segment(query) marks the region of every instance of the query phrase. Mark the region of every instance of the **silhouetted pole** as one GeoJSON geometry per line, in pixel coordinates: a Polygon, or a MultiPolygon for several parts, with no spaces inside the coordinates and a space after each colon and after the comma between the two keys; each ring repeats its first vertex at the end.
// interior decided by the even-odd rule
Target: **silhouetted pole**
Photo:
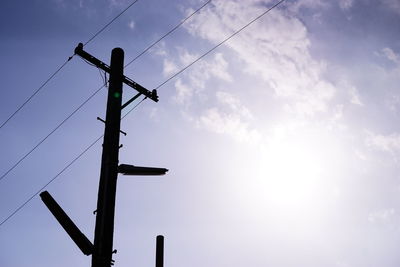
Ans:
{"type": "MultiPolygon", "coordinates": [[[[105,123],[105,129],[102,156],[98,196],[94,243],[93,245],[72,221],[47,191],[41,193],[42,200],[69,235],[85,255],[92,255],[92,267],[109,267],[115,263],[112,259],[113,249],[113,241],[116,189],[118,172],[127,175],[164,175],[169,170],[164,168],[144,167],[125,164],[118,165],[119,159],[119,133],[127,134],[120,130],[121,110],[142,95],[158,103],[158,97],[156,89],[150,91],[127,77],[123,75],[123,71],[124,51],[120,48],[116,48],[112,50],[110,67],[109,66],[83,50],[83,44],[79,43],[75,49],[75,53],[98,68],[110,74],[106,113],[106,120],[99,119],[105,123]],[[139,92],[122,106],[122,89],[124,83],[139,92]]],[[[157,239],[156,266],[163,267],[163,237],[158,235],[157,239]]]]}
{"type": "Polygon", "coordinates": [[[164,263],[164,236],[160,235],[158,235],[156,239],[156,262],[155,267],[162,267],[164,266],[163,261],[164,263]]]}
{"type": "Polygon", "coordinates": [[[120,48],[116,48],[112,50],[110,70],[110,76],[108,94],[105,128],[101,166],[101,170],[99,186],[94,241],[94,249],[92,257],[92,267],[109,267],[112,263],[113,239],[115,204],[116,190],[118,171],[119,139],[122,97],[123,73],[123,69],[124,51],[120,48]]]}

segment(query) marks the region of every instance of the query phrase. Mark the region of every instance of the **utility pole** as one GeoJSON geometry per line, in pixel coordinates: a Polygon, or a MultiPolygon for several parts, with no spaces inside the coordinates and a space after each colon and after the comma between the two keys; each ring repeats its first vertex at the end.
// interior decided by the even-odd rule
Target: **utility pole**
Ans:
{"type": "MultiPolygon", "coordinates": [[[[47,191],[41,193],[42,200],[85,255],[92,255],[92,267],[108,267],[115,264],[111,256],[114,252],[113,247],[114,219],[117,181],[118,173],[129,175],[164,175],[168,170],[164,168],[141,167],[123,164],[119,165],[119,151],[120,147],[119,142],[121,114],[121,110],[131,103],[141,95],[144,95],[157,103],[158,99],[156,90],[150,91],[125,76],[123,72],[124,51],[120,48],[113,48],[111,56],[111,62],[110,66],[107,65],[83,50],[83,46],[81,43],[75,48],[75,53],[94,65],[110,74],[106,113],[105,126],[101,166],[97,205],[94,244],[90,242],[66,214],[50,195],[47,191]],[[122,106],[122,88],[124,83],[138,91],[139,92],[122,106]]],[[[163,236],[157,237],[156,262],[157,266],[163,266],[163,236]]]]}
{"type": "Polygon", "coordinates": [[[120,48],[113,48],[111,56],[110,76],[107,103],[106,119],[104,137],[101,166],[101,170],[98,195],[95,230],[94,249],[92,259],[92,267],[102,267],[109,266],[112,261],[113,241],[115,202],[118,171],[119,153],[119,139],[120,129],[121,109],[122,101],[123,69],[124,51],[120,48]]]}

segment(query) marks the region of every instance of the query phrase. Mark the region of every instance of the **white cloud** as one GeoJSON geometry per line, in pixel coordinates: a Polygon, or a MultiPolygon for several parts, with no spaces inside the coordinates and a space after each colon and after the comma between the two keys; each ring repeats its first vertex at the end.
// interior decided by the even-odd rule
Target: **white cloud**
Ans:
{"type": "Polygon", "coordinates": [[[187,50],[182,48],[178,48],[179,50],[179,58],[181,62],[181,64],[185,66],[188,65],[194,61],[200,56],[196,54],[192,54],[187,50]]]}
{"type": "Polygon", "coordinates": [[[132,20],[131,20],[128,25],[128,26],[132,31],[135,27],[135,22],[132,20]]]}
{"type": "Polygon", "coordinates": [[[350,102],[353,104],[357,105],[362,106],[364,105],[360,99],[359,93],[356,87],[352,86],[349,89],[350,98],[350,102]]]}
{"type": "Polygon", "coordinates": [[[174,62],[167,58],[165,58],[163,62],[163,75],[166,77],[168,77],[174,74],[179,70],[177,65],[174,62]]]}
{"type": "Polygon", "coordinates": [[[110,0],[108,1],[110,6],[113,7],[119,7],[117,8],[124,6],[126,6],[128,2],[128,0],[110,0]]]}
{"type": "Polygon", "coordinates": [[[253,119],[253,115],[251,113],[245,106],[240,103],[239,99],[227,92],[219,91],[215,94],[217,99],[220,104],[224,104],[227,106],[233,111],[239,114],[244,118],[249,119],[253,119]]]}
{"type": "MultiPolygon", "coordinates": [[[[301,21],[293,16],[286,15],[283,11],[275,9],[225,44],[232,49],[244,63],[244,71],[250,74],[264,79],[273,90],[277,96],[291,101],[290,108],[293,112],[309,115],[326,111],[329,102],[335,94],[336,88],[329,82],[322,78],[326,68],[325,64],[314,60],[311,56],[309,50],[310,42],[307,36],[307,29],[301,21]]],[[[197,36],[215,43],[219,42],[260,14],[266,9],[263,1],[229,1],[215,0],[212,5],[190,21],[186,26],[190,33],[197,36]]]]}
{"type": "Polygon", "coordinates": [[[395,134],[385,135],[376,134],[369,132],[367,132],[366,142],[367,146],[380,151],[393,153],[396,152],[400,152],[400,134],[394,133],[395,134]]]}
{"type": "Polygon", "coordinates": [[[225,91],[218,91],[215,95],[218,103],[216,107],[207,109],[200,117],[197,123],[199,126],[216,133],[228,135],[241,142],[258,143],[261,139],[261,134],[255,129],[251,128],[250,123],[253,119],[253,116],[249,110],[243,105],[239,99],[232,94],[225,91]]]}
{"type": "Polygon", "coordinates": [[[206,128],[207,130],[221,134],[226,134],[233,137],[236,140],[242,142],[256,143],[259,142],[261,136],[259,132],[254,129],[250,129],[248,123],[244,122],[239,113],[232,113],[222,112],[217,108],[211,108],[206,110],[203,115],[199,119],[198,124],[202,127],[206,128]]]}
{"type": "MultiPolygon", "coordinates": [[[[176,94],[173,98],[176,103],[183,105],[187,107],[190,103],[193,96],[199,99],[203,99],[202,91],[205,91],[205,84],[212,78],[216,78],[227,82],[231,82],[232,78],[228,71],[228,64],[221,53],[217,53],[211,60],[205,60],[199,61],[185,72],[182,78],[178,79],[175,83],[176,94]]],[[[164,57],[163,68],[163,74],[168,77],[174,74],[197,59],[199,56],[191,53],[185,49],[181,48],[178,48],[178,56],[176,60],[173,59],[165,49],[162,49],[163,53],[157,53],[164,57]]]]}
{"type": "Polygon", "coordinates": [[[391,111],[396,112],[397,112],[400,106],[400,96],[398,95],[393,95],[389,97],[388,96],[386,105],[388,106],[391,111]]]}
{"type": "Polygon", "coordinates": [[[327,5],[328,1],[324,0],[297,0],[299,1],[291,2],[288,6],[288,8],[293,12],[298,12],[301,8],[312,9],[320,8],[329,6],[327,5]]]}
{"type": "Polygon", "coordinates": [[[382,54],[389,60],[399,65],[400,65],[400,56],[397,54],[391,49],[386,47],[382,49],[382,54]]]}
{"type": "Polygon", "coordinates": [[[166,50],[166,45],[164,41],[162,41],[160,42],[149,50],[151,54],[152,53],[154,55],[166,58],[168,55],[167,48],[166,50]]]}
{"type": "Polygon", "coordinates": [[[386,223],[395,215],[395,211],[393,208],[389,208],[389,209],[380,210],[380,211],[371,212],[368,216],[368,221],[371,223],[386,223]]]}
{"type": "Polygon", "coordinates": [[[400,1],[398,0],[383,0],[383,3],[391,10],[399,14],[400,16],[400,1]]]}
{"type": "MultiPolygon", "coordinates": [[[[297,18],[293,10],[284,10],[276,9],[224,44],[231,50],[227,54],[217,53],[210,59],[210,55],[189,68],[183,74],[175,83],[176,93],[172,100],[181,106],[188,117],[199,126],[213,132],[227,134],[240,141],[249,140],[255,140],[261,136],[259,129],[253,126],[254,117],[249,108],[245,106],[235,94],[235,89],[228,91],[214,85],[220,81],[231,82],[235,76],[235,84],[241,84],[234,74],[238,69],[247,75],[246,79],[256,79],[258,84],[263,84],[251,90],[269,90],[268,94],[277,97],[269,101],[281,101],[286,111],[297,115],[314,117],[320,113],[327,113],[333,118],[332,124],[343,116],[343,106],[339,106],[330,101],[335,97],[337,89],[331,82],[325,79],[327,67],[326,63],[314,59],[310,52],[310,43],[306,26],[297,18]],[[212,91],[216,91],[215,95],[209,92],[211,81],[213,85],[212,91]]],[[[256,0],[246,1],[234,0],[230,1],[214,0],[211,4],[190,20],[185,27],[194,37],[199,37],[216,44],[260,14],[266,9],[265,1],[256,0]]],[[[167,51],[164,46],[159,54],[164,57],[164,75],[170,76],[175,71],[193,62],[198,56],[181,47],[176,48],[177,54],[172,56],[171,50],[167,51]]],[[[363,105],[356,87],[349,87],[347,92],[351,103],[358,105],[363,105]]],[[[324,1],[301,1],[303,6],[322,6],[324,1]]]]}
{"type": "Polygon", "coordinates": [[[354,2],[354,0],[340,0],[339,3],[340,8],[343,10],[348,10],[353,6],[354,2]]]}
{"type": "Polygon", "coordinates": [[[160,113],[161,113],[159,109],[160,108],[154,107],[150,107],[152,108],[147,109],[147,112],[150,119],[156,122],[158,122],[160,119],[160,113]]]}
{"type": "MultiPolygon", "coordinates": [[[[228,64],[221,53],[216,53],[212,59],[213,60],[206,60],[198,61],[194,67],[187,71],[186,75],[189,79],[192,86],[199,88],[204,88],[206,82],[212,77],[220,79],[228,82],[232,81],[232,78],[228,71],[228,64]]],[[[179,66],[183,67],[188,65],[197,59],[199,55],[191,53],[184,49],[179,49],[179,59],[180,61],[179,66]]]]}
{"type": "Polygon", "coordinates": [[[183,83],[181,79],[179,79],[175,82],[176,94],[174,97],[175,102],[181,105],[186,105],[190,104],[191,99],[193,95],[193,89],[183,83]]]}

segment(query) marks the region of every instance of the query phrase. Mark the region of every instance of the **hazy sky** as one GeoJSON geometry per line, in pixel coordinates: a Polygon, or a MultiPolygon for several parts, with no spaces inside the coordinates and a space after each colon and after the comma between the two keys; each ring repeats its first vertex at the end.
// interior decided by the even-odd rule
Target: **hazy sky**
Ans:
{"type": "MultiPolygon", "coordinates": [[[[400,125],[400,0],[288,0],[159,89],[160,102],[146,100],[124,119],[121,128],[129,135],[121,137],[120,163],[164,167],[170,170],[165,177],[120,177],[118,181],[114,242],[116,266],[154,266],[155,235],[165,234],[165,266],[170,267],[273,267],[397,267],[400,263],[400,125]]],[[[4,122],[72,53],[78,42],[85,42],[131,2],[127,0],[31,0],[6,0],[1,3],[0,44],[1,58],[0,123],[4,122]]],[[[124,70],[126,75],[151,90],[277,2],[265,0],[213,0],[203,10],[124,70]]],[[[102,85],[103,79],[99,71],[76,56],[66,66],[46,87],[0,130],[0,176],[4,173],[102,85]]],[[[59,172],[104,131],[104,125],[95,118],[104,117],[107,91],[103,89],[0,182],[0,221],[4,219],[59,172]]],[[[44,266],[90,266],[90,257],[83,256],[37,196],[0,228],[0,267],[44,266]]],[[[86,51],[109,64],[111,49],[119,46],[125,50],[125,64],[205,2],[196,0],[140,0],[85,47],[86,51]]],[[[87,236],[93,239],[102,142],[98,143],[46,188],[87,236]]],[[[124,100],[134,95],[136,91],[124,86],[124,100]]]]}

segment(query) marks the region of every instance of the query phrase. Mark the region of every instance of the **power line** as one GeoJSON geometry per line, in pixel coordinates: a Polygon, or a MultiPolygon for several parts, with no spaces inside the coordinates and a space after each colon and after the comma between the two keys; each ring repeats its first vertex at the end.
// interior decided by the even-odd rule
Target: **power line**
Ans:
{"type": "Polygon", "coordinates": [[[118,18],[124,13],[133,5],[139,1],[140,0],[135,0],[130,4],[115,17],[108,23],[104,26],[97,32],[87,41],[85,42],[83,46],[85,46],[89,43],[95,38],[102,32],[118,18]]]}
{"type": "Polygon", "coordinates": [[[122,119],[123,119],[127,116],[135,109],[146,99],[148,98],[146,97],[143,98],[143,99],[134,106],[124,115],[123,115],[122,119]]]}
{"type": "MultiPolygon", "coordinates": [[[[64,172],[68,168],[84,154],[96,143],[104,136],[102,135],[88,146],[84,151],[68,164],[55,176],[47,183],[23,203],[7,217],[0,223],[0,227],[1,226],[18,212],[32,200],[36,196],[45,188],[64,172]]],[[[76,109],[56,127],[44,138],[34,147],[18,161],[6,172],[0,177],[0,181],[10,172],[15,168],[27,157],[48,138],[79,110],[104,87],[104,85],[98,89],[76,109]]],[[[126,67],[132,63],[154,46],[167,36],[173,32],[178,28],[191,17],[212,1],[210,0],[197,9],[164,35],[154,42],[144,50],[140,53],[125,66],[126,67]]],[[[124,115],[122,118],[123,119],[128,115],[142,103],[146,98],[145,97],[124,115]]],[[[94,38],[92,38],[84,44],[86,44],[94,38]]],[[[96,34],[98,35],[103,29],[96,34]]],[[[123,12],[127,11],[125,9],[123,12]]]]}
{"type": "Polygon", "coordinates": [[[104,136],[102,135],[93,142],[87,147],[76,157],[69,163],[58,173],[50,180],[36,192],[30,197],[7,217],[0,223],[0,227],[24,207],[36,196],[45,188],[57,178],[74,163],[80,158],[104,136]]]}
{"type": "MultiPolygon", "coordinates": [[[[59,172],[51,179],[37,191],[33,194],[24,202],[8,216],[2,221],[0,223],[0,227],[10,219],[23,208],[36,196],[44,189],[55,180],[63,173],[72,165],[78,160],[97,143],[104,135],[101,135],[88,146],[77,156],[71,161],[59,172]]],[[[121,120],[125,118],[125,117],[139,106],[146,98],[146,97],[139,102],[122,117],[121,120]]]]}
{"type": "MultiPolygon", "coordinates": [[[[43,84],[39,86],[39,88],[34,91],[32,95],[19,106],[0,126],[0,129],[4,127],[20,110],[38,94],[56,75],[60,72],[75,55],[76,54],[73,54],[53,73],[50,76],[43,84]]],[[[86,45],[94,39],[110,25],[118,18],[124,13],[134,4],[140,0],[135,0],[122,11],[108,23],[93,35],[84,45],[85,46],[86,45]]]]}
{"type": "Polygon", "coordinates": [[[189,19],[198,12],[211,2],[211,0],[209,0],[202,5],[202,6],[197,9],[184,19],[178,24],[173,28],[153,43],[140,53],[134,58],[124,66],[126,68],[128,66],[145,53],[170,34],[174,32],[177,29],[189,19]]]}
{"type": "Polygon", "coordinates": [[[105,85],[104,85],[99,88],[91,95],[81,104],[70,114],[60,123],[48,134],[40,141],[29,151],[22,157],[11,167],[0,177],[0,181],[3,179],[14,169],[27,157],[35,150],[47,139],[56,131],[69,119],[97,94],[105,85]]]}
{"type": "MultiPolygon", "coordinates": [[[[157,89],[164,85],[169,81],[184,71],[191,66],[210,53],[230,39],[239,33],[260,18],[278,6],[286,0],[282,0],[277,3],[265,11],[238,30],[228,37],[209,50],[198,58],[173,75],[163,82],[155,88],[157,89]]],[[[0,227],[1,226],[12,217],[25,206],[37,195],[46,187],[51,183],[68,168],[75,162],[84,154],[96,143],[104,136],[101,136],[92,143],[82,152],[68,164],[55,176],[39,190],[29,198],[5,219],[0,223],[0,227]]],[[[129,113],[140,105],[146,98],[145,97],[129,111],[124,115],[122,119],[126,117],[129,113]]]]}
{"type": "MultiPolygon", "coordinates": [[[[90,100],[104,87],[106,83],[106,78],[103,86],[99,88],[90,96],[68,116],[60,123],[45,137],[42,140],[23,156],[0,177],[0,181],[3,179],[14,169],[26,158],[35,150],[47,139],[56,131],[68,120],[90,100]]],[[[189,15],[178,24],[160,38],[154,42],[145,49],[127,64],[124,68],[132,63],[167,36],[173,32],[178,28],[191,17],[198,12],[208,4],[212,1],[209,0],[199,8],[189,15]]],[[[124,12],[138,0],[137,0],[120,13],[120,16],[124,12]]],[[[93,64],[85,60],[83,60],[87,63],[93,66],[93,64]]]]}
{"type": "Polygon", "coordinates": [[[157,89],[161,87],[174,78],[183,72],[191,66],[206,56],[226,42],[246,28],[265,15],[285,1],[286,0],[281,0],[255,18],[228,37],[216,45],[196,59],[179,71],[157,86],[155,89],[157,89]]]}
{"type": "Polygon", "coordinates": [[[52,78],[62,70],[73,57],[75,55],[72,55],[52,74],[50,76],[39,88],[35,90],[33,94],[26,100],[1,124],[0,129],[3,127],[17,114],[27,103],[31,101],[34,96],[51,80],[52,80],[52,78]]]}

